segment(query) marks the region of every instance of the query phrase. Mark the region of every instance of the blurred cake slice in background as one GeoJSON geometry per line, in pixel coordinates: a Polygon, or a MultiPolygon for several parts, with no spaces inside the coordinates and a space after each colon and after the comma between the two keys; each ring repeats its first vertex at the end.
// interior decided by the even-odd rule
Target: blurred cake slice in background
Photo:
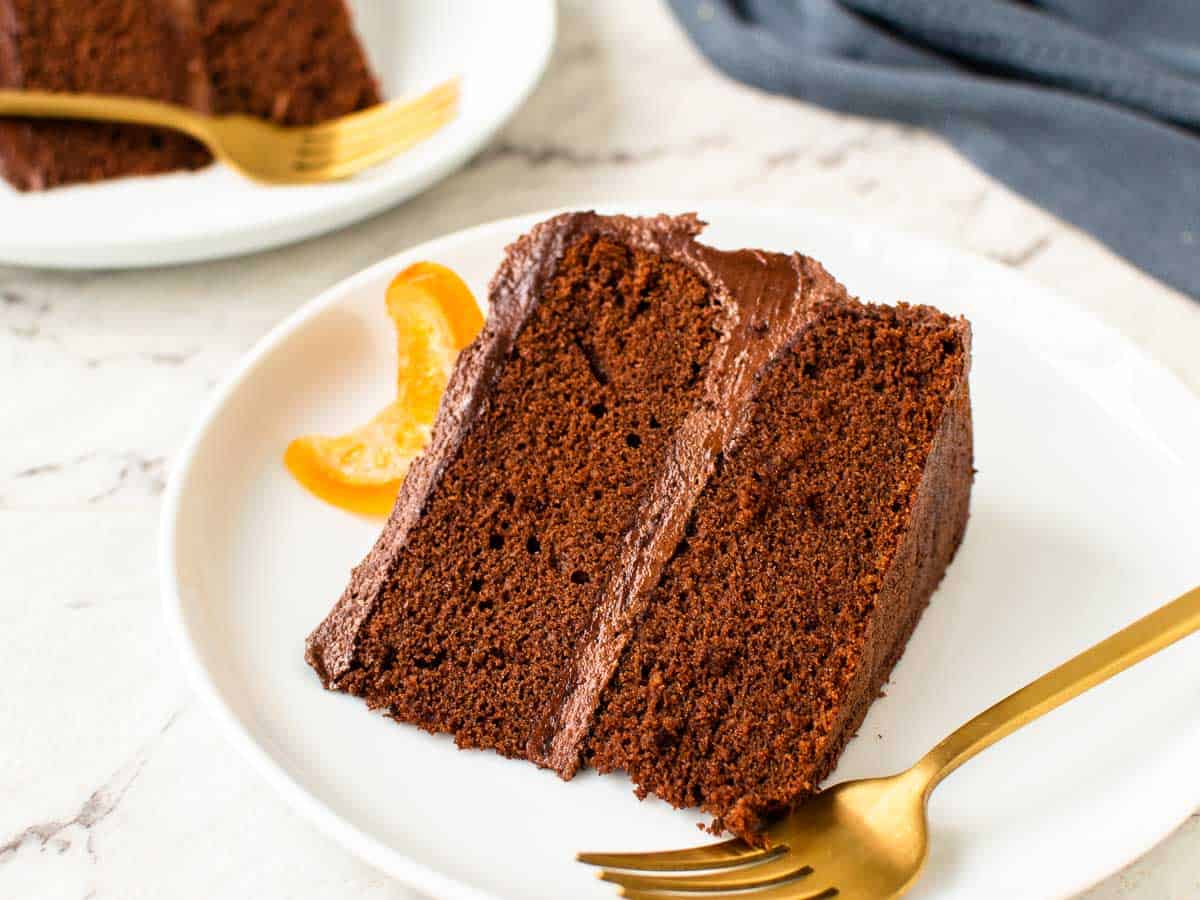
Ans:
{"type": "MultiPolygon", "coordinates": [[[[192,15],[180,5],[150,0],[0,0],[0,87],[61,92],[109,93],[145,97],[208,110],[208,83],[192,15]]],[[[181,134],[133,125],[45,120],[0,119],[0,172],[18,190],[40,190],[68,183],[94,181],[122,175],[144,175],[204,166],[211,158],[201,145],[181,134]]]]}
{"type": "MultiPolygon", "coordinates": [[[[378,103],[381,96],[343,0],[0,0],[0,87],[78,93],[108,93],[151,98],[218,114],[243,113],[289,125],[324,121],[378,103]]],[[[64,184],[199,168],[212,160],[206,149],[188,137],[164,130],[120,124],[0,119],[0,174],[20,191],[40,190],[64,184]]]]}

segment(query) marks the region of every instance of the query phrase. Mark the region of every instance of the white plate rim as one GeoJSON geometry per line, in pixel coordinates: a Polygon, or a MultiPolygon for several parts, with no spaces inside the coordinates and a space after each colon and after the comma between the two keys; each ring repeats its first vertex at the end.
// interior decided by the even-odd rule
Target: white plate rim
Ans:
{"type": "MultiPolygon", "coordinates": [[[[496,232],[519,234],[541,221],[569,210],[591,209],[610,214],[649,215],[679,207],[679,203],[649,204],[641,201],[636,204],[578,204],[494,220],[421,243],[379,261],[329,287],[281,321],[257,342],[217,389],[183,443],[171,467],[160,516],[158,559],[165,625],[191,687],[243,758],[304,818],[355,855],[408,886],[440,896],[472,900],[502,900],[495,895],[472,887],[409,857],[345,819],[296,782],[255,739],[221,695],[189,633],[176,574],[176,526],[186,478],[204,436],[229,399],[254,369],[300,326],[340,300],[343,295],[384,272],[397,270],[412,256],[436,258],[448,248],[496,232]]],[[[724,217],[781,218],[800,215],[813,222],[868,234],[871,238],[920,247],[1001,277],[1033,285],[1041,295],[1057,304],[1053,313],[1071,318],[1072,324],[1116,342],[1141,374],[1153,378],[1160,389],[1171,384],[1170,407],[1179,402],[1191,405],[1200,415],[1200,399],[1164,365],[1118,331],[1071,300],[1034,281],[1020,271],[932,237],[872,223],[862,223],[797,206],[753,207],[698,203],[706,222],[724,217]]],[[[1144,838],[1119,858],[1109,857],[1057,896],[1067,898],[1083,892],[1143,856],[1196,812],[1196,800],[1179,791],[1171,810],[1162,814],[1159,825],[1144,829],[1144,838]]],[[[1200,730],[1192,734],[1200,753],[1200,730]]]]}
{"type": "Polygon", "coordinates": [[[37,240],[23,243],[17,236],[8,238],[0,249],[0,264],[58,270],[153,268],[239,257],[326,234],[384,211],[420,193],[447,177],[478,153],[526,102],[545,74],[556,43],[558,16],[556,0],[531,0],[540,4],[538,20],[546,27],[534,45],[539,49],[526,82],[503,102],[491,107],[470,131],[458,134],[442,155],[425,168],[382,183],[376,189],[322,210],[297,209],[277,218],[267,230],[257,223],[225,229],[209,236],[188,235],[159,239],[147,250],[144,244],[115,239],[48,245],[37,240]]]}

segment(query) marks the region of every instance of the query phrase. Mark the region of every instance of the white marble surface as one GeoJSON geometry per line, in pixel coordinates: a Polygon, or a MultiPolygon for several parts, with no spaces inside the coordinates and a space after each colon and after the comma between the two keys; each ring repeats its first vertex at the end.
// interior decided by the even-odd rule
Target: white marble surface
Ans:
{"type": "MultiPolygon", "coordinates": [[[[337,234],[251,258],[157,271],[61,274],[0,269],[0,661],[0,898],[332,897],[405,898],[414,896],[320,836],[293,814],[225,744],[179,678],[160,622],[154,560],[157,511],[167,469],[187,427],[236,360],[274,323],[329,284],[388,254],[455,229],[540,208],[605,200],[664,198],[664,206],[724,202],[800,205],[925,232],[1018,266],[1115,325],[1200,391],[1200,305],[1162,287],[1097,245],[980,174],[934,137],[903,127],[842,117],[731,84],[708,69],[657,3],[564,3],[559,47],[541,88],[496,142],[463,171],[407,205],[337,234]]],[[[1164,844],[1087,895],[1092,900],[1200,897],[1200,818],[1194,817],[1164,844]]]]}

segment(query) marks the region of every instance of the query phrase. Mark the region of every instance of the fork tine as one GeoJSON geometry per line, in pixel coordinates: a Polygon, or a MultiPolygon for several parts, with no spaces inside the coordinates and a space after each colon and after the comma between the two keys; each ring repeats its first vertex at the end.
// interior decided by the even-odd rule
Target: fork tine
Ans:
{"type": "MultiPolygon", "coordinates": [[[[823,888],[797,891],[797,885],[791,881],[769,887],[762,890],[715,895],[719,897],[727,897],[731,900],[823,900],[840,896],[839,892],[830,885],[823,888]]],[[[627,888],[620,888],[619,895],[630,900],[669,900],[673,897],[677,900],[681,900],[679,893],[627,888]]]]}
{"type": "Polygon", "coordinates": [[[374,147],[367,152],[341,157],[335,155],[329,160],[313,160],[297,159],[293,166],[294,170],[302,175],[320,176],[320,180],[334,180],[348,177],[393,157],[426,139],[438,131],[442,123],[434,123],[425,127],[418,133],[406,135],[403,140],[397,140],[374,147]]]}
{"type": "Polygon", "coordinates": [[[616,872],[602,871],[599,877],[603,880],[636,890],[683,892],[718,892],[768,886],[784,882],[791,882],[812,872],[811,867],[802,864],[790,854],[782,854],[763,862],[706,874],[678,877],[650,876],[616,872]]]}
{"type": "Polygon", "coordinates": [[[577,860],[586,864],[608,868],[642,871],[686,871],[725,868],[755,861],[765,861],[783,853],[786,848],[782,846],[767,848],[752,847],[737,838],[716,844],[682,850],[644,853],[577,853],[577,860]]]}
{"type": "Polygon", "coordinates": [[[456,104],[459,95],[458,79],[452,79],[435,87],[424,94],[405,101],[393,101],[375,106],[331,121],[315,125],[306,129],[306,139],[317,141],[328,138],[353,136],[361,132],[370,132],[385,123],[404,118],[424,109],[433,110],[456,104]]]}
{"type": "Polygon", "coordinates": [[[304,141],[298,146],[297,154],[300,158],[315,160],[336,155],[350,157],[386,144],[411,134],[425,134],[437,129],[454,117],[457,109],[448,107],[402,117],[394,121],[380,125],[377,129],[360,133],[350,138],[329,137],[316,141],[304,141]]]}
{"type": "Polygon", "coordinates": [[[302,148],[319,148],[334,144],[341,146],[349,146],[359,143],[375,140],[377,135],[407,128],[412,122],[451,117],[457,113],[458,105],[454,98],[446,102],[434,104],[427,104],[395,110],[388,115],[379,117],[369,122],[359,123],[354,127],[306,134],[301,143],[302,148]]]}

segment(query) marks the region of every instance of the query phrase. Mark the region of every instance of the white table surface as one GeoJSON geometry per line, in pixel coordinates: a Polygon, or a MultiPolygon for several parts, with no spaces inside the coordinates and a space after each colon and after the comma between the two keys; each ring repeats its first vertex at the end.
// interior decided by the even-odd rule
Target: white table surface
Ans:
{"type": "MultiPolygon", "coordinates": [[[[407,898],[415,896],[322,837],[290,811],[226,745],[179,677],[161,624],[154,558],[158,508],[168,467],[190,423],[241,355],[280,318],[334,282],[395,251],[466,226],[542,208],[628,198],[631,204],[658,198],[675,210],[708,202],[807,206],[847,217],[924,232],[1014,265],[1107,320],[1156,356],[1196,391],[1200,385],[1200,305],[1159,285],[1080,232],[1058,221],[978,172],[936,137],[905,127],[840,116],[733,84],[711,71],[658,3],[564,2],[558,48],[540,89],[499,138],[463,171],[405,206],[336,234],[249,258],[164,270],[64,274],[0,268],[0,744],[0,898],[407,898]]],[[[1194,816],[1166,842],[1086,895],[1091,900],[1200,897],[1200,817],[1194,816]]]]}

